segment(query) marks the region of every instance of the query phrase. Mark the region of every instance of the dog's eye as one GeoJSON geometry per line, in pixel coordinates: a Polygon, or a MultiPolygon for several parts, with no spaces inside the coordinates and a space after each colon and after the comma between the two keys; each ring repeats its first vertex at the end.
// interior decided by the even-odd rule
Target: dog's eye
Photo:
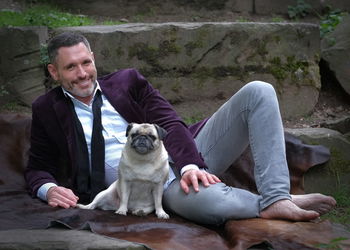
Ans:
{"type": "Polygon", "coordinates": [[[131,134],[131,138],[134,139],[137,135],[138,134],[135,133],[131,134]]]}

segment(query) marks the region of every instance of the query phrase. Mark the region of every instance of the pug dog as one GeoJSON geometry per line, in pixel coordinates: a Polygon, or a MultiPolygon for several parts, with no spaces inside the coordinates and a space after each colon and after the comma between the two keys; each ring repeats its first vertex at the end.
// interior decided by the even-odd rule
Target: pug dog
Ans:
{"type": "Polygon", "coordinates": [[[109,188],[99,193],[90,204],[86,205],[77,204],[77,207],[85,209],[93,209],[98,208],[103,210],[116,210],[117,214],[126,215],[129,210],[133,215],[143,216],[155,211],[157,217],[163,219],[168,219],[169,215],[163,210],[162,204],[163,186],[168,178],[169,172],[168,154],[163,144],[163,140],[167,132],[162,128],[154,124],[143,123],[141,124],[132,123],[128,125],[126,132],[127,141],[123,149],[118,170],[118,180],[111,184],[109,188]],[[116,209],[119,203],[119,208],[116,209]]]}

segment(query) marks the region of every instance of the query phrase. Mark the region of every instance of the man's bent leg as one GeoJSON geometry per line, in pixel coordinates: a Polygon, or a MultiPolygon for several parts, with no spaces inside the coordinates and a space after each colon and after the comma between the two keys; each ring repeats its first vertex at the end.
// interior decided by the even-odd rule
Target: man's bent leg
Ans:
{"type": "Polygon", "coordinates": [[[248,84],[243,87],[233,96],[211,117],[195,139],[197,144],[198,149],[201,153],[211,173],[215,174],[219,174],[225,171],[241,154],[249,143],[250,144],[255,164],[254,170],[257,187],[259,192],[262,196],[260,203],[260,211],[267,207],[278,200],[287,199],[291,199],[290,194],[289,173],[286,160],[284,134],[276,93],[271,85],[267,83],[256,81],[248,84]]]}
{"type": "Polygon", "coordinates": [[[259,216],[259,203],[262,197],[247,191],[227,186],[223,183],[214,184],[207,187],[200,185],[200,190],[197,194],[192,188],[189,194],[185,194],[181,188],[178,180],[174,180],[165,191],[163,195],[163,201],[165,208],[187,219],[203,224],[219,225],[230,219],[254,218],[259,216]]]}
{"type": "MultiPolygon", "coordinates": [[[[289,181],[289,173],[286,160],[284,135],[282,121],[280,115],[276,93],[271,85],[263,82],[253,82],[246,85],[239,91],[211,117],[196,138],[197,146],[209,168],[209,171],[218,175],[227,169],[245,149],[244,141],[249,141],[254,159],[255,165],[255,178],[258,190],[261,195],[260,204],[260,216],[264,218],[275,218],[299,221],[316,219],[319,214],[325,214],[334,207],[337,202],[331,197],[319,194],[300,195],[291,197],[289,193],[290,186],[289,181]]],[[[251,209],[256,203],[245,202],[244,206],[251,209]]],[[[238,196],[242,190],[238,189],[231,189],[238,196]]]]}

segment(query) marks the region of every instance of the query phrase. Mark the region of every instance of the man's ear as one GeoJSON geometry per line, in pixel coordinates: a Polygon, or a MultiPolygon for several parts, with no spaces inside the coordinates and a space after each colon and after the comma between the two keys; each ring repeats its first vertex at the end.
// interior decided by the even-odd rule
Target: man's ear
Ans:
{"type": "Polygon", "coordinates": [[[58,72],[56,66],[53,64],[49,64],[48,63],[47,68],[52,78],[56,81],[58,81],[58,72]]]}

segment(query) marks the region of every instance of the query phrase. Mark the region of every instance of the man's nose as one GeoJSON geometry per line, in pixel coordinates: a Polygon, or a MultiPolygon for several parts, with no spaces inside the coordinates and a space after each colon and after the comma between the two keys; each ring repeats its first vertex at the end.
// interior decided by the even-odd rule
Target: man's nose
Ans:
{"type": "Polygon", "coordinates": [[[85,78],[87,74],[87,73],[84,68],[83,66],[79,65],[77,68],[77,74],[79,78],[85,78]]]}

